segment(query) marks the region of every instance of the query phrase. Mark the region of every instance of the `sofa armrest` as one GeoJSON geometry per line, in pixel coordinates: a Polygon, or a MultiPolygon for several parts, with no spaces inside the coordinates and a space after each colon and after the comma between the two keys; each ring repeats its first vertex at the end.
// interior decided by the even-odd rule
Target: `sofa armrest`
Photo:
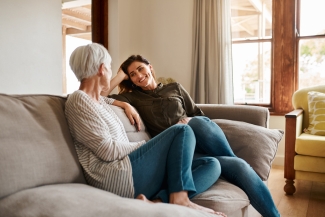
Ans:
{"type": "Polygon", "coordinates": [[[268,128],[269,120],[269,112],[267,108],[258,106],[235,105],[213,104],[197,104],[198,107],[203,111],[205,115],[211,119],[224,119],[244,122],[249,123],[267,128],[268,128]]]}
{"type": "Polygon", "coordinates": [[[295,192],[295,188],[293,184],[293,180],[295,179],[294,162],[294,158],[296,154],[295,150],[295,146],[296,138],[302,133],[303,111],[302,109],[297,109],[291,112],[290,112],[285,115],[285,130],[286,134],[285,139],[285,153],[284,178],[288,179],[287,180],[286,183],[287,183],[284,188],[285,192],[290,195],[294,193],[295,192]]]}

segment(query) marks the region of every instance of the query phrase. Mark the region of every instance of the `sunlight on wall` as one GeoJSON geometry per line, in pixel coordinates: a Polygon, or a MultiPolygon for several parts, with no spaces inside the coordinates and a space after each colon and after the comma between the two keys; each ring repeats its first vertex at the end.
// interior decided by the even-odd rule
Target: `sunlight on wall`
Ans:
{"type": "Polygon", "coordinates": [[[66,69],[67,89],[67,94],[69,94],[73,92],[79,88],[79,85],[80,83],[75,76],[70,67],[69,62],[70,57],[72,53],[76,48],[80,46],[85,45],[92,43],[91,41],[74,37],[68,36],[66,36],[66,69]]]}

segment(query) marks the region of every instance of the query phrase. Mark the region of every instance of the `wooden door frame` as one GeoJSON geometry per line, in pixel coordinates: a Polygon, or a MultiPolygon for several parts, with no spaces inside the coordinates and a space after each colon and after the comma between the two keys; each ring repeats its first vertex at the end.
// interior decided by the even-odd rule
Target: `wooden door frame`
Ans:
{"type": "Polygon", "coordinates": [[[92,42],[99,43],[103,45],[107,50],[108,48],[108,0],[92,0],[91,7],[91,12],[92,32],[92,42]]]}

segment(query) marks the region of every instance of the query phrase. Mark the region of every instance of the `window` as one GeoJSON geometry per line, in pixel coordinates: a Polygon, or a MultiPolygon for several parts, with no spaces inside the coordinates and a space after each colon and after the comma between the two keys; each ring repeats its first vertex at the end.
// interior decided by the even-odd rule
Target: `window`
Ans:
{"type": "Polygon", "coordinates": [[[325,1],[315,0],[300,0],[300,4],[298,8],[298,22],[299,24],[297,30],[298,34],[299,48],[299,55],[298,59],[299,65],[299,89],[311,86],[320,85],[325,83],[325,23],[322,21],[325,20],[325,12],[324,14],[325,1]]]}
{"type": "Polygon", "coordinates": [[[63,63],[63,94],[69,94],[79,88],[80,83],[75,76],[71,69],[69,65],[69,61],[71,54],[75,48],[84,45],[91,43],[91,0],[85,1],[69,1],[62,4],[62,35],[63,63]]]}
{"type": "Polygon", "coordinates": [[[79,83],[70,69],[68,62],[68,60],[72,52],[76,47],[94,42],[102,44],[104,47],[108,48],[108,0],[79,0],[73,1],[67,0],[63,0],[62,9],[62,30],[63,64],[63,94],[69,93],[76,89],[79,85],[79,83]]]}
{"type": "Polygon", "coordinates": [[[232,39],[233,43],[232,47],[233,59],[234,100],[235,103],[244,104],[260,104],[269,105],[271,102],[271,70],[272,38],[272,0],[243,1],[237,0],[232,0],[231,3],[232,27],[232,39]]]}
{"type": "Polygon", "coordinates": [[[292,95],[297,89],[320,84],[324,84],[325,72],[325,26],[323,21],[325,14],[322,9],[324,8],[325,2],[318,0],[288,0],[284,1],[268,0],[232,0],[232,23],[237,27],[233,29],[234,76],[235,96],[235,103],[240,104],[244,104],[261,105],[269,108],[272,115],[283,115],[293,109],[291,99],[292,95]],[[261,35],[256,35],[251,31],[253,18],[251,18],[250,24],[248,20],[253,13],[259,13],[258,28],[261,35]],[[249,43],[256,44],[250,46],[250,51],[245,45],[249,43]],[[243,50],[244,55],[239,56],[238,50],[243,50]],[[236,33],[240,25],[242,29],[240,34],[236,33]],[[268,21],[268,14],[272,14],[272,20],[268,21]],[[245,48],[249,55],[244,54],[245,48]],[[242,21],[238,20],[241,15],[242,21]],[[243,19],[245,15],[247,19],[243,19]],[[257,7],[261,5],[264,7],[257,7]]]}

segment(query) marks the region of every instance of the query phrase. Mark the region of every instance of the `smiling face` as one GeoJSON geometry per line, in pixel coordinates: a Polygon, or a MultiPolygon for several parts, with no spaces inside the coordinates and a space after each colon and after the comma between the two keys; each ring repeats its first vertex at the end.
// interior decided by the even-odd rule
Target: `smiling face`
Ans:
{"type": "Polygon", "coordinates": [[[155,80],[152,75],[152,67],[150,64],[148,65],[144,63],[136,61],[132,62],[128,68],[127,67],[128,74],[131,80],[135,85],[140,87],[144,90],[152,90],[156,88],[157,86],[157,84],[155,80]]]}

